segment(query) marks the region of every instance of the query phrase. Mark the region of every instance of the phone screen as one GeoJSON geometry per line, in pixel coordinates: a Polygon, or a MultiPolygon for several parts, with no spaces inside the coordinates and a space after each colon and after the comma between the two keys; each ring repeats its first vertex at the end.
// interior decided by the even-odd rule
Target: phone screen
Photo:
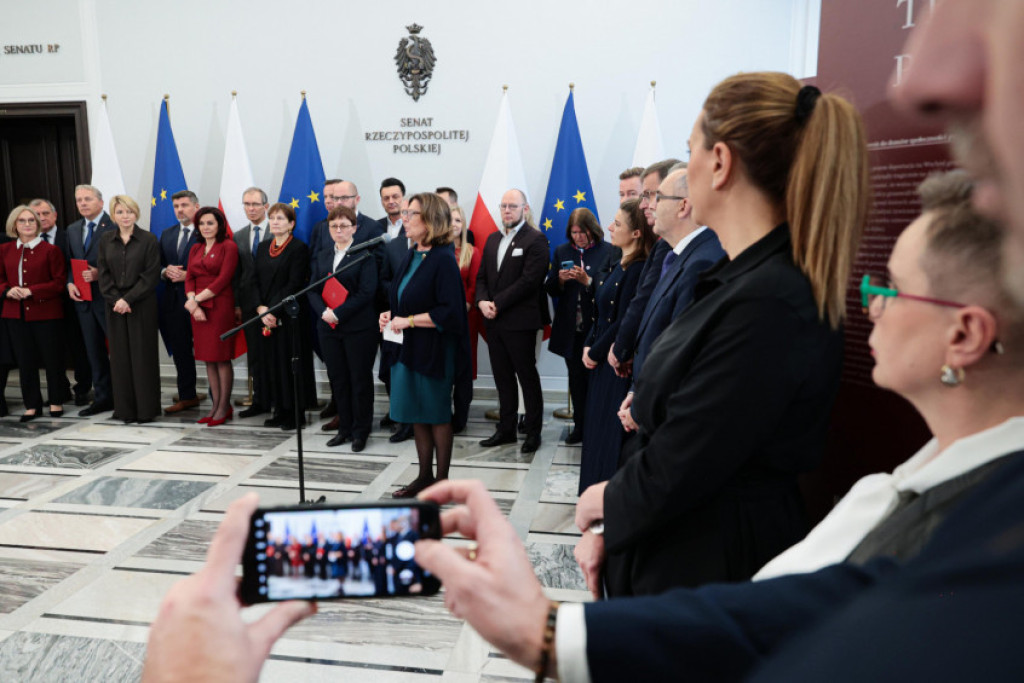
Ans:
{"type": "Polygon", "coordinates": [[[260,509],[252,517],[249,537],[243,560],[243,577],[239,591],[244,603],[299,599],[324,600],[354,597],[385,597],[435,594],[440,588],[439,581],[415,562],[415,542],[421,538],[440,538],[439,509],[435,504],[416,501],[395,504],[320,506],[260,509]]]}

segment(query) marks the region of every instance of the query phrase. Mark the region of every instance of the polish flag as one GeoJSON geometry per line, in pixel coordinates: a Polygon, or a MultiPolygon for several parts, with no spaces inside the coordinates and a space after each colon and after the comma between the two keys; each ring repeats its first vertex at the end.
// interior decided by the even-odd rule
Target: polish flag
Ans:
{"type": "Polygon", "coordinates": [[[645,107],[632,162],[632,166],[646,167],[665,158],[663,142],[655,104],[655,82],[652,80],[650,90],[647,96],[645,107]]]}
{"type": "Polygon", "coordinates": [[[109,200],[112,196],[126,194],[125,187],[115,147],[106,104],[106,96],[104,95],[94,129],[94,137],[92,141],[92,175],[90,184],[99,189],[105,200],[109,200]]]}
{"type": "Polygon", "coordinates": [[[470,229],[474,235],[476,244],[482,246],[490,234],[496,231],[501,224],[499,205],[502,195],[508,190],[514,188],[522,190],[529,200],[525,173],[508,101],[507,91],[502,96],[497,122],[486,159],[485,166],[470,223],[470,229]]]}
{"type": "Polygon", "coordinates": [[[226,138],[218,205],[228,220],[228,232],[230,236],[234,230],[249,224],[243,208],[242,195],[245,190],[254,185],[253,175],[242,132],[235,95],[233,93],[230,107],[226,138]]]}

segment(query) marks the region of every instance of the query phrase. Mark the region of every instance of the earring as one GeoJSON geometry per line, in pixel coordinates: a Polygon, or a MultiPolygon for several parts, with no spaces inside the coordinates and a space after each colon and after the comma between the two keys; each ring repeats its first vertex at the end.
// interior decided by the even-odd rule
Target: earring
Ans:
{"type": "Polygon", "coordinates": [[[954,368],[945,363],[941,369],[940,381],[947,387],[956,387],[964,381],[965,377],[965,372],[963,368],[954,368]]]}

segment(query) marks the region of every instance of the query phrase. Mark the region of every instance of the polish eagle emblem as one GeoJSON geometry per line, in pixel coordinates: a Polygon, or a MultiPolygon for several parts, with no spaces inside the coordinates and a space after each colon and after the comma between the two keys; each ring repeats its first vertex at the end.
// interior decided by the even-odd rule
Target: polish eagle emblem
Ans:
{"type": "Polygon", "coordinates": [[[406,27],[410,35],[402,38],[399,44],[395,57],[398,74],[405,88],[406,93],[416,102],[426,92],[436,60],[432,46],[428,39],[419,35],[423,27],[415,23],[406,27]]]}

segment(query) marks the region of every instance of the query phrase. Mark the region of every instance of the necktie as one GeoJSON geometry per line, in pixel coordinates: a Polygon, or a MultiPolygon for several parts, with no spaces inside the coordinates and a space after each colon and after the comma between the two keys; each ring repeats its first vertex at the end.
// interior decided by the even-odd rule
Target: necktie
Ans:
{"type": "Polygon", "coordinates": [[[85,239],[83,246],[83,252],[87,255],[90,247],[93,236],[94,230],[96,223],[90,220],[87,225],[87,231],[85,239]]]}
{"type": "Polygon", "coordinates": [[[661,277],[664,277],[665,273],[667,272],[678,257],[678,255],[673,251],[671,251],[665,256],[661,270],[661,277]]]}
{"type": "Polygon", "coordinates": [[[44,241],[48,243],[50,242],[50,237],[49,233],[44,233],[41,235],[44,241]]]}
{"type": "Polygon", "coordinates": [[[184,264],[187,255],[190,232],[189,228],[183,228],[179,239],[178,252],[178,264],[184,264]]]}
{"type": "Polygon", "coordinates": [[[254,234],[251,252],[254,256],[258,249],[259,244],[260,240],[259,232],[260,228],[256,225],[253,225],[253,234],[254,234]]]}

